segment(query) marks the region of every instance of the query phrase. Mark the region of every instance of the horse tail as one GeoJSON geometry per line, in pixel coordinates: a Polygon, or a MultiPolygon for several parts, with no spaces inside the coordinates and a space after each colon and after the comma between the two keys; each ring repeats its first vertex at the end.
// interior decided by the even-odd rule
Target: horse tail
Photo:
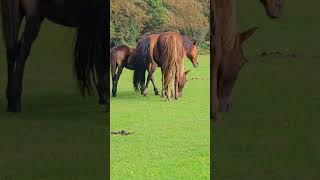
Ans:
{"type": "Polygon", "coordinates": [[[19,0],[1,0],[1,4],[2,28],[3,37],[5,38],[5,42],[7,47],[13,48],[17,42],[18,35],[19,29],[19,20],[20,22],[19,13],[19,9],[20,3],[19,5],[19,0]]]}
{"type": "MultiPolygon", "coordinates": [[[[101,74],[102,73],[109,77],[108,69],[110,66],[110,61],[107,60],[106,56],[107,44],[106,40],[107,36],[106,30],[107,28],[105,24],[107,22],[105,13],[104,8],[98,8],[95,10],[94,5],[88,12],[83,14],[81,23],[77,30],[76,39],[74,50],[74,68],[77,80],[81,94],[84,96],[87,94],[92,94],[92,80],[97,88],[98,85],[95,80],[95,71],[101,74]]],[[[107,82],[102,82],[106,84],[107,87],[107,82]]],[[[95,7],[99,7],[98,5],[95,7]]]]}
{"type": "Polygon", "coordinates": [[[140,88],[141,89],[145,88],[140,86],[143,85],[145,81],[145,74],[147,67],[147,59],[149,52],[148,52],[149,50],[150,38],[147,38],[143,40],[138,42],[136,50],[135,56],[133,57],[135,62],[134,68],[133,81],[134,88],[137,92],[140,88]]]}
{"type": "Polygon", "coordinates": [[[177,48],[177,41],[175,36],[169,36],[165,41],[164,46],[164,50],[162,56],[164,64],[164,87],[168,87],[173,75],[175,75],[175,71],[178,71],[175,68],[177,64],[178,55],[177,48]]]}

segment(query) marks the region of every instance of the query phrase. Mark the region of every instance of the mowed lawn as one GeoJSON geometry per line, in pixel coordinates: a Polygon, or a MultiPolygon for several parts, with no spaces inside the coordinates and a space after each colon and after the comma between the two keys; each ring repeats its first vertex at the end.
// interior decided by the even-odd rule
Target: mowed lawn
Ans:
{"type": "Polygon", "coordinates": [[[320,40],[319,31],[320,33],[319,13],[320,1],[311,0],[306,3],[296,0],[286,1],[285,16],[280,20],[271,20],[265,16],[264,10],[258,1],[250,0],[248,1],[238,1],[239,29],[244,29],[257,24],[260,28],[245,47],[249,62],[241,73],[234,91],[234,102],[232,112],[224,114],[224,119],[215,125],[214,132],[214,146],[215,168],[214,179],[221,180],[295,180],[302,179],[315,180],[320,179],[319,167],[320,157],[319,129],[320,125],[320,48],[319,44],[320,40]],[[263,52],[279,51],[283,55],[262,57],[258,55],[263,52]],[[288,57],[292,54],[297,57],[288,57]]]}
{"type": "Polygon", "coordinates": [[[74,30],[47,22],[42,25],[42,27],[39,38],[34,45],[25,71],[22,113],[18,114],[6,113],[6,106],[5,90],[6,84],[6,64],[3,40],[1,35],[0,56],[0,180],[16,180],[25,179],[29,180],[42,179],[48,180],[95,179],[106,179],[106,159],[107,155],[106,136],[106,115],[97,103],[97,97],[89,97],[85,99],[81,97],[76,85],[73,74],[72,57],[73,48],[72,43],[74,39],[74,30]]]}
{"type": "MultiPolygon", "coordinates": [[[[210,95],[209,90],[210,86],[209,74],[210,70],[209,65],[209,55],[203,55],[199,57],[200,64],[198,68],[193,68],[189,60],[185,61],[186,70],[192,69],[187,77],[188,81],[185,87],[183,97],[177,101],[166,102],[159,97],[154,95],[152,84],[149,86],[147,98],[134,91],[132,83],[132,71],[125,69],[120,79],[118,89],[118,96],[111,99],[111,131],[127,130],[134,133],[127,136],[111,135],[111,179],[209,179],[210,169],[210,142],[209,99],[210,95]]],[[[157,69],[155,76],[158,88],[161,92],[161,70],[157,69]]]]}

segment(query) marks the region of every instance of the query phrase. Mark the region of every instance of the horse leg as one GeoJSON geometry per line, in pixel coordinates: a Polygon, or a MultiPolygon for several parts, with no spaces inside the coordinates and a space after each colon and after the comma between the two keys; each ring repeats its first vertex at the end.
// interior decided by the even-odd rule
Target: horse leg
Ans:
{"type": "Polygon", "coordinates": [[[109,97],[106,97],[109,95],[109,91],[107,89],[107,84],[109,83],[108,78],[108,74],[109,72],[107,68],[106,69],[104,65],[98,61],[96,62],[95,63],[96,74],[98,78],[98,80],[97,89],[99,97],[99,104],[102,105],[107,104],[107,100],[109,100],[109,97]]]}
{"type": "Polygon", "coordinates": [[[161,98],[164,98],[165,96],[164,83],[164,77],[163,70],[161,67],[161,75],[162,73],[161,79],[162,87],[161,98]]]}
{"type": "Polygon", "coordinates": [[[117,72],[115,76],[113,87],[112,92],[114,97],[116,97],[117,91],[117,87],[120,76],[124,67],[123,65],[120,65],[117,70],[117,72]]]}
{"type": "Polygon", "coordinates": [[[176,69],[176,71],[174,77],[174,85],[175,97],[174,97],[177,101],[179,97],[179,90],[178,87],[179,89],[178,84],[179,86],[180,72],[179,74],[180,70],[181,69],[176,69]]]}
{"type": "Polygon", "coordinates": [[[38,35],[43,18],[39,16],[37,17],[26,17],[26,23],[25,28],[20,40],[18,52],[16,59],[14,63],[14,67],[12,80],[10,92],[12,96],[11,103],[7,103],[11,106],[7,108],[9,112],[20,112],[21,110],[21,102],[22,86],[22,82],[25,65],[27,59],[30,53],[31,48],[32,44],[38,35]]]}
{"type": "Polygon", "coordinates": [[[117,69],[117,65],[116,63],[112,63],[111,66],[112,81],[112,96],[115,97],[116,97],[116,88],[115,84],[117,76],[116,73],[117,69]]]}
{"type": "Polygon", "coordinates": [[[153,85],[155,94],[157,97],[159,94],[159,92],[156,86],[154,79],[154,73],[151,77],[151,81],[153,85]]]}
{"type": "Polygon", "coordinates": [[[15,17],[11,17],[14,19],[9,19],[8,22],[12,23],[14,22],[18,23],[16,24],[16,28],[17,29],[6,32],[6,34],[7,34],[5,38],[6,46],[7,66],[7,78],[8,76],[7,83],[6,91],[7,103],[8,103],[7,108],[7,112],[11,112],[13,108],[13,104],[14,95],[12,90],[13,86],[14,69],[15,63],[16,58],[19,51],[19,46],[20,46],[18,41],[19,31],[23,17],[23,13],[19,11],[19,14],[15,17]],[[9,22],[11,21],[13,21],[13,22],[9,22]]]}
{"type": "Polygon", "coordinates": [[[151,80],[157,66],[157,64],[151,63],[150,68],[148,68],[149,70],[147,71],[149,71],[146,84],[144,89],[143,94],[145,97],[147,94],[147,90],[150,80],[151,80]]]}

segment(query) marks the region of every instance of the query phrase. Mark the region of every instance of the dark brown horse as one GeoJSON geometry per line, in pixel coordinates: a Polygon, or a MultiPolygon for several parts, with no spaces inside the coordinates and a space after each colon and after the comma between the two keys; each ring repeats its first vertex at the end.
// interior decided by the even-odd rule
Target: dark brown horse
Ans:
{"type": "MultiPolygon", "coordinates": [[[[155,46],[158,40],[159,36],[159,34],[154,34],[150,35],[143,35],[140,39],[138,44],[137,45],[137,53],[141,55],[140,59],[141,58],[146,60],[145,61],[141,61],[140,68],[135,70],[134,82],[136,87],[138,85],[140,81],[144,81],[144,77],[143,74],[145,73],[145,69],[149,70],[148,71],[148,76],[145,88],[142,93],[145,97],[147,94],[147,90],[150,79],[153,84],[155,93],[157,95],[158,95],[158,91],[155,85],[154,80],[154,73],[156,69],[157,66],[161,66],[162,65],[159,59],[160,58],[155,57],[154,54],[155,46]],[[138,79],[139,77],[143,77],[142,79],[138,79]]],[[[184,56],[186,55],[188,58],[192,63],[194,67],[197,67],[199,63],[198,60],[198,53],[197,42],[187,36],[180,36],[182,37],[184,52],[184,56]]]]}
{"type": "Polygon", "coordinates": [[[162,93],[167,101],[172,98],[177,99],[181,96],[183,88],[185,84],[186,80],[184,69],[184,63],[183,59],[185,52],[183,44],[183,38],[180,34],[172,32],[160,33],[156,46],[155,46],[154,50],[154,55],[157,60],[157,64],[159,64],[161,68],[162,76],[162,93]],[[169,90],[171,85],[171,91],[169,90]]]}
{"type": "Polygon", "coordinates": [[[121,75],[123,68],[128,68],[126,69],[134,70],[135,64],[134,59],[130,58],[129,58],[131,54],[133,54],[135,51],[136,50],[125,45],[118,45],[116,46],[115,46],[111,49],[110,54],[111,72],[113,85],[112,89],[112,93],[113,97],[116,97],[117,91],[117,85],[121,75]]]}
{"type": "MultiPolygon", "coordinates": [[[[219,112],[223,112],[230,111],[232,102],[231,96],[233,87],[235,83],[242,66],[245,64],[246,60],[241,45],[246,40],[256,31],[256,27],[250,29],[242,33],[238,33],[236,30],[236,9],[235,0],[214,0],[211,4],[211,18],[213,19],[213,23],[211,23],[211,30],[212,34],[211,39],[211,46],[213,53],[211,67],[211,120],[215,121],[219,119],[219,112]]],[[[271,18],[279,18],[282,14],[284,4],[284,0],[260,0],[264,6],[268,16],[271,18]]]]}
{"type": "Polygon", "coordinates": [[[106,27],[108,5],[105,0],[36,0],[1,0],[2,25],[6,48],[7,55],[8,75],[7,88],[6,92],[8,103],[7,111],[12,112],[21,112],[21,99],[23,74],[26,61],[30,53],[31,47],[38,35],[42,22],[46,18],[54,22],[65,26],[77,28],[77,36],[74,53],[74,64],[75,72],[81,93],[85,95],[92,92],[92,81],[94,81],[95,72],[97,73],[98,81],[97,87],[99,94],[99,104],[107,103],[109,92],[108,88],[109,86],[109,61],[105,61],[106,57],[107,41],[107,25],[106,27]],[[24,29],[21,29],[21,23],[24,18],[26,23],[24,29]],[[23,31],[19,40],[19,31],[23,31]]]}

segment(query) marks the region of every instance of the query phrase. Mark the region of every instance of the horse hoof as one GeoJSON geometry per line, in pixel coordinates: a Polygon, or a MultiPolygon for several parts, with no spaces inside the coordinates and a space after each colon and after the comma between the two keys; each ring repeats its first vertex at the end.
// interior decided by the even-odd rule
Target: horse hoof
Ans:
{"type": "Polygon", "coordinates": [[[159,96],[159,92],[155,91],[155,95],[158,96],[159,96]]]}

